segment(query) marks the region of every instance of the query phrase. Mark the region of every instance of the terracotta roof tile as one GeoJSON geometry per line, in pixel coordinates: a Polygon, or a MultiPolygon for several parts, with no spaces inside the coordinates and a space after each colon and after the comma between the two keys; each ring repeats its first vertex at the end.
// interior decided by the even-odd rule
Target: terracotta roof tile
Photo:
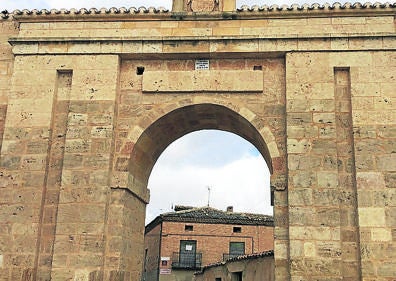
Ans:
{"type": "Polygon", "coordinates": [[[146,226],[146,233],[159,223],[164,221],[179,222],[198,223],[221,224],[248,225],[259,225],[274,226],[273,216],[258,214],[249,213],[229,212],[219,210],[214,208],[208,207],[201,207],[197,208],[187,207],[185,205],[183,210],[178,211],[166,213],[160,215],[146,226]]]}
{"type": "Polygon", "coordinates": [[[275,251],[271,250],[269,251],[268,251],[257,253],[242,255],[228,259],[228,260],[215,263],[209,264],[203,267],[202,268],[200,271],[194,273],[194,275],[198,275],[203,274],[205,270],[210,268],[224,265],[228,263],[239,261],[254,259],[260,258],[263,257],[272,257],[274,256],[274,252],[275,251]]]}

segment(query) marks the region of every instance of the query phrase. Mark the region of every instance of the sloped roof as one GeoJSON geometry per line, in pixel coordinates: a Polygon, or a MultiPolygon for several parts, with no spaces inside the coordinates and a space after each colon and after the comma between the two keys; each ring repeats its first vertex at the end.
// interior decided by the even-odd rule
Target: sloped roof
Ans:
{"type": "Polygon", "coordinates": [[[265,257],[272,257],[274,256],[274,252],[275,251],[271,250],[269,251],[268,251],[257,253],[242,255],[238,256],[228,259],[225,261],[209,264],[203,267],[202,268],[200,271],[194,273],[194,275],[198,275],[203,274],[205,270],[210,268],[224,265],[228,263],[239,261],[249,260],[254,259],[265,257]]]}
{"type": "MultiPolygon", "coordinates": [[[[192,207],[185,207],[183,210],[166,213],[160,215],[150,223],[146,227],[146,233],[154,227],[161,222],[166,221],[174,222],[195,223],[222,224],[247,225],[257,225],[274,226],[273,216],[266,215],[260,214],[246,213],[232,212],[223,211],[210,207],[200,207],[196,208],[192,207]]],[[[179,205],[176,209],[180,209],[179,205]]]]}

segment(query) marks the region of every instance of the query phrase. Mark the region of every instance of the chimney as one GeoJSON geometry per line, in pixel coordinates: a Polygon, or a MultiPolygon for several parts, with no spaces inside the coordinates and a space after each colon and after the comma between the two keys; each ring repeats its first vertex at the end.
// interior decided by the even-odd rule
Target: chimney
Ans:
{"type": "Polygon", "coordinates": [[[226,210],[228,212],[233,212],[233,206],[228,206],[226,210]]]}

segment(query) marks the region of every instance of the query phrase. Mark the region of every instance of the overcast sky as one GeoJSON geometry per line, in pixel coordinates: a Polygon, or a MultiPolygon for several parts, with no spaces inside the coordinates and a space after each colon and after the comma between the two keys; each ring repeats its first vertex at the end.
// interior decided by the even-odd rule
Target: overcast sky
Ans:
{"type": "Polygon", "coordinates": [[[235,134],[213,130],[204,130],[191,133],[177,140],[168,147],[160,157],[153,169],[149,182],[149,187],[151,191],[151,200],[147,212],[148,221],[160,213],[171,211],[172,205],[179,204],[193,206],[204,206],[208,205],[223,210],[228,206],[234,206],[234,211],[243,212],[263,213],[272,215],[272,208],[270,204],[269,171],[264,159],[253,145],[235,134]]]}
{"type": "MultiPolygon", "coordinates": [[[[170,9],[172,4],[172,0],[0,0],[0,9],[2,10],[6,9],[10,11],[17,9],[42,9],[44,8],[49,9],[54,8],[58,9],[63,8],[93,8],[91,7],[99,8],[106,7],[104,8],[117,7],[135,7],[137,8],[141,6],[148,7],[152,6],[155,7],[164,7],[170,9]]],[[[300,4],[309,3],[307,4],[318,3],[323,3],[327,1],[303,0],[237,0],[237,7],[241,7],[243,5],[253,6],[254,5],[267,5],[276,4],[280,5],[285,4],[290,5],[294,3],[300,4]]],[[[347,1],[343,0],[338,2],[343,3],[347,1]]],[[[326,2],[332,3],[332,1],[328,1],[326,2]]],[[[353,3],[357,1],[349,1],[353,3]]],[[[376,0],[371,2],[377,2],[376,0]]]]}

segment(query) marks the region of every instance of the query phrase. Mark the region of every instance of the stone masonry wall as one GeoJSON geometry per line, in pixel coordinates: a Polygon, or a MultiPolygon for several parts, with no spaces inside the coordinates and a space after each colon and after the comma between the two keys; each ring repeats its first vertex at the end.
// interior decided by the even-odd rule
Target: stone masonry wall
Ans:
{"type": "MultiPolygon", "coordinates": [[[[6,280],[13,274],[17,275],[18,273],[14,272],[5,262],[10,259],[9,254],[15,246],[9,242],[14,240],[11,238],[24,230],[18,230],[24,227],[18,223],[17,214],[17,208],[21,206],[20,202],[22,197],[29,196],[25,191],[18,193],[14,190],[13,176],[2,169],[0,173],[0,259],[0,279],[6,280]],[[14,227],[10,222],[15,222],[14,227]]],[[[17,26],[12,20],[1,20],[0,23],[0,105],[0,150],[2,146],[8,102],[8,96],[11,86],[10,82],[13,70],[13,60],[12,49],[7,41],[9,37],[16,35],[18,31],[17,26]]],[[[14,257],[14,263],[18,264],[23,263],[23,257],[14,257]]],[[[3,163],[2,156],[0,162],[3,163]]]]}
{"type": "Polygon", "coordinates": [[[272,171],[271,184],[275,193],[275,280],[394,280],[395,272],[395,106],[396,28],[394,19],[395,7],[389,3],[382,5],[331,7],[257,9],[211,14],[201,18],[189,13],[177,18],[171,12],[147,10],[143,11],[52,12],[15,13],[0,21],[0,127],[1,147],[0,172],[0,279],[5,280],[89,280],[137,280],[141,277],[143,249],[144,211],[149,198],[147,179],[157,158],[169,143],[192,130],[210,128],[230,131],[245,137],[259,149],[272,171]],[[160,91],[161,87],[148,85],[162,80],[158,76],[171,77],[177,70],[190,79],[194,77],[204,80],[202,91],[195,85],[173,87],[171,79],[160,86],[178,93],[160,91]],[[195,75],[194,60],[209,57],[213,76],[195,75]],[[256,80],[248,87],[239,82],[237,87],[229,87],[225,81],[238,81],[242,77],[256,80]],[[222,72],[228,78],[217,82],[222,72]],[[143,75],[139,74],[138,67],[144,67],[143,75]]]}
{"type": "Polygon", "coordinates": [[[393,131],[395,116],[394,97],[396,57],[394,52],[363,52],[358,53],[335,53],[321,54],[317,53],[291,54],[287,55],[287,82],[288,148],[289,172],[289,211],[291,274],[302,279],[307,278],[307,273],[318,278],[324,275],[333,280],[373,280],[392,280],[395,275],[395,261],[394,228],[395,186],[394,182],[395,162],[394,151],[395,137],[393,131]]]}

